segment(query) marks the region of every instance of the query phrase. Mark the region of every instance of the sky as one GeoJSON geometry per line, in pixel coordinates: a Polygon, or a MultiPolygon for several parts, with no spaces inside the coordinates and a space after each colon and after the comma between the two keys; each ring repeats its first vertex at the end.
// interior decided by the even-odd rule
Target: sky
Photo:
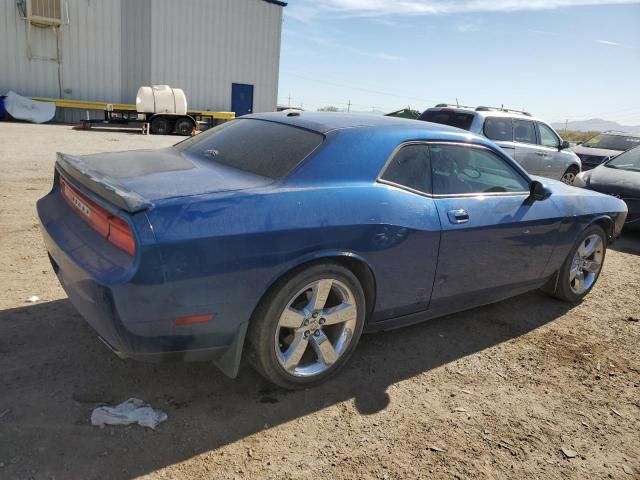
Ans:
{"type": "Polygon", "coordinates": [[[407,106],[421,110],[442,102],[470,105],[488,105],[524,109],[550,122],[602,118],[626,125],[640,125],[640,1],[550,0],[290,0],[284,11],[278,103],[313,110],[328,105],[347,110],[349,101],[351,111],[393,111],[407,106]]]}

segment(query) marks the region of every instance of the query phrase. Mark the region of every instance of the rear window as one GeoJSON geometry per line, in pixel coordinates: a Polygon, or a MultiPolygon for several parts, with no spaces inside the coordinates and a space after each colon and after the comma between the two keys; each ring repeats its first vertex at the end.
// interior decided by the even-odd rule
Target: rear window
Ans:
{"type": "Polygon", "coordinates": [[[473,121],[474,115],[470,113],[463,113],[450,110],[426,110],[417,119],[421,120],[446,125],[466,130],[470,129],[473,121]]]}
{"type": "Polygon", "coordinates": [[[624,151],[637,146],[640,145],[640,137],[636,137],[630,136],[609,134],[603,133],[592,138],[582,145],[589,148],[595,148],[615,150],[624,151]]]}
{"type": "Polygon", "coordinates": [[[179,151],[203,156],[217,163],[257,175],[274,179],[283,178],[318,146],[322,143],[324,136],[318,133],[283,124],[255,119],[238,119],[226,123],[179,143],[175,146],[179,151]]]}

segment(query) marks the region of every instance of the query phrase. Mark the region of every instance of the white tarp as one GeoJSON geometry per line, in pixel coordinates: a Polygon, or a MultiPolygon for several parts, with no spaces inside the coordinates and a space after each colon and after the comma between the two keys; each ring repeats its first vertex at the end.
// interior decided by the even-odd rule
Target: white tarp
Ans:
{"type": "Polygon", "coordinates": [[[5,109],[13,118],[28,121],[35,123],[44,123],[50,121],[55,115],[56,107],[54,102],[43,102],[35,101],[19,95],[12,91],[8,91],[4,100],[5,109]]]}

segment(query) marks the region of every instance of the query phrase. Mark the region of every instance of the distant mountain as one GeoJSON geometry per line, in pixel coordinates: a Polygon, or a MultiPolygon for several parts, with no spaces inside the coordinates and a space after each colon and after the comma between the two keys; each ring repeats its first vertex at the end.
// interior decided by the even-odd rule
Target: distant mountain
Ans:
{"type": "MultiPolygon", "coordinates": [[[[571,121],[566,125],[566,129],[570,131],[597,131],[616,130],[630,133],[640,135],[640,126],[632,126],[622,125],[616,122],[602,119],[587,119],[589,120],[575,121],[571,121]]],[[[565,129],[565,124],[566,123],[552,123],[553,127],[560,132],[565,129]]]]}

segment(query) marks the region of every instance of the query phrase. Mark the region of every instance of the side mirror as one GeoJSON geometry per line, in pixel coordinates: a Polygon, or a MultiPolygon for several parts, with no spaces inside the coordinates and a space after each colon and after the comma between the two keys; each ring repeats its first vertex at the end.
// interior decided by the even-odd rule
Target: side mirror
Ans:
{"type": "Polygon", "coordinates": [[[559,150],[561,150],[566,149],[570,147],[570,143],[566,140],[563,140],[559,148],[559,150]]]}
{"type": "Polygon", "coordinates": [[[541,201],[545,200],[551,196],[551,191],[545,187],[541,182],[535,180],[530,183],[530,198],[535,201],[541,201]]]}

